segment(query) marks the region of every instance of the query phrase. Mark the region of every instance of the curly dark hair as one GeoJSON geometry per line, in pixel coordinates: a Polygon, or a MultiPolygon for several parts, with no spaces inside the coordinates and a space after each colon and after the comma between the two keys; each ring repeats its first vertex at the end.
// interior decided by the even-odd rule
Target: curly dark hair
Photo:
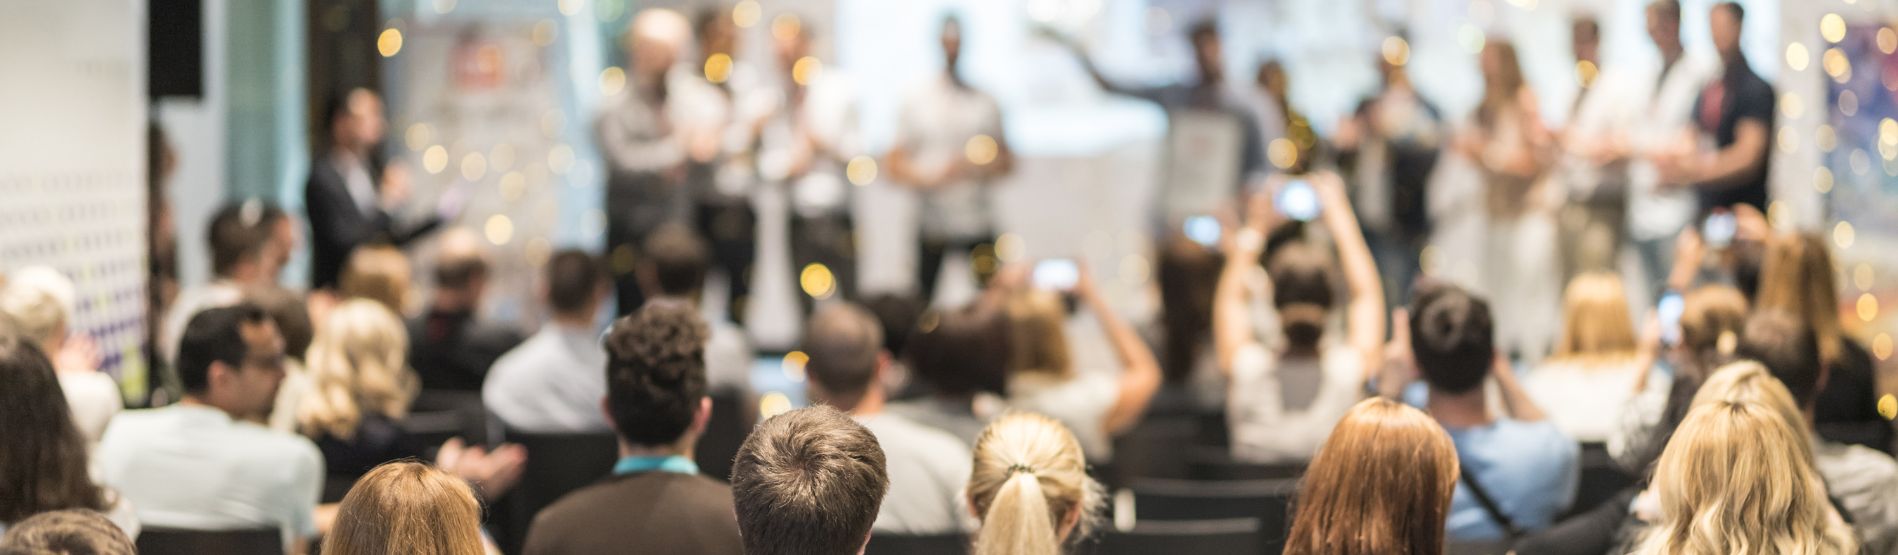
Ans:
{"type": "Polygon", "coordinates": [[[656,446],[674,443],[687,431],[708,389],[704,365],[704,349],[709,333],[707,325],[689,304],[654,300],[634,313],[616,321],[606,337],[604,346],[607,353],[608,409],[621,436],[633,444],[656,446]]]}

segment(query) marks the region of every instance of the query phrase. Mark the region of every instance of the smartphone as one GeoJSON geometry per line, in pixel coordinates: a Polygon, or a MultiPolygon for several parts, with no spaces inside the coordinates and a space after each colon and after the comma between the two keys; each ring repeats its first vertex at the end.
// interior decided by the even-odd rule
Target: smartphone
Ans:
{"type": "Polygon", "coordinates": [[[1186,218],[1183,228],[1184,235],[1191,240],[1205,247],[1212,248],[1217,248],[1222,232],[1222,228],[1219,221],[1211,216],[1202,215],[1186,218]]]}
{"type": "Polygon", "coordinates": [[[1721,210],[1709,214],[1703,222],[1701,232],[1703,239],[1708,246],[1717,249],[1722,249],[1731,245],[1737,231],[1737,219],[1732,212],[1721,210]]]}
{"type": "Polygon", "coordinates": [[[1034,286],[1041,289],[1057,291],[1071,291],[1077,284],[1080,276],[1078,264],[1072,259],[1046,259],[1038,262],[1033,270],[1031,279],[1034,286]]]}
{"type": "Polygon", "coordinates": [[[1656,315],[1660,328],[1661,338],[1664,344],[1671,346],[1680,344],[1682,331],[1680,325],[1680,321],[1684,312],[1684,300],[1679,292],[1669,291],[1663,295],[1657,304],[1656,315]]]}
{"type": "Polygon", "coordinates": [[[1320,201],[1315,190],[1306,179],[1295,179],[1286,183],[1275,196],[1274,203],[1277,210],[1290,219],[1303,222],[1309,222],[1317,218],[1322,208],[1320,201]]]}

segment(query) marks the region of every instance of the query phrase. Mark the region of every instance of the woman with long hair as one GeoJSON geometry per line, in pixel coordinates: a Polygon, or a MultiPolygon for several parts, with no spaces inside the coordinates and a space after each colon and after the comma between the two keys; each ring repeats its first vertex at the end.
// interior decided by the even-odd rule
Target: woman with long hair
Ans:
{"type": "Polygon", "coordinates": [[[129,504],[115,493],[95,483],[89,475],[87,444],[76,426],[50,360],[35,344],[9,331],[11,326],[0,320],[0,428],[6,434],[0,452],[0,529],[38,513],[66,509],[83,509],[104,512],[130,536],[138,534],[139,523],[129,504]]]}
{"type": "Polygon", "coordinates": [[[1644,372],[1637,377],[1632,393],[1618,410],[1619,422],[1607,438],[1607,450],[1623,470],[1638,474],[1647,472],[1649,465],[1658,457],[1676,426],[1685,415],[1694,396],[1712,371],[1732,359],[1738,346],[1739,334],[1749,313],[1749,302],[1739,290],[1726,285],[1706,285],[1687,292],[1682,297],[1682,311],[1675,340],[1664,351],[1658,362],[1665,364],[1672,372],[1644,372]]]}
{"type": "Polygon", "coordinates": [[[334,525],[322,545],[322,553],[340,555],[382,555],[400,553],[424,555],[483,555],[486,551],[481,533],[481,507],[469,486],[462,480],[432,466],[415,462],[395,462],[379,466],[362,477],[341,501],[334,525]]]}
{"type": "Polygon", "coordinates": [[[1564,432],[1580,442],[1604,442],[1615,428],[1618,411],[1633,393],[1633,385],[1650,367],[1656,346],[1640,344],[1637,340],[1624,286],[1619,276],[1611,272],[1593,272],[1576,276],[1569,284],[1564,295],[1563,331],[1558,338],[1554,354],[1522,379],[1523,386],[1564,432]]]}
{"type": "Polygon", "coordinates": [[[1311,463],[1301,485],[1297,506],[1284,552],[1297,555],[1368,554],[1436,555],[1444,552],[1446,531],[1445,524],[1459,475],[1459,461],[1449,436],[1431,417],[1418,410],[1388,399],[1374,398],[1357,403],[1339,422],[1311,463]]]}
{"type": "Polygon", "coordinates": [[[1829,373],[1816,406],[1814,421],[1822,432],[1843,431],[1835,440],[1864,444],[1881,451],[1888,450],[1892,437],[1890,425],[1877,414],[1876,365],[1867,348],[1843,333],[1833,259],[1824,238],[1816,234],[1804,233],[1773,236],[1767,240],[1755,299],[1758,310],[1782,310],[1800,319],[1816,336],[1822,362],[1829,373]]]}
{"type": "Polygon", "coordinates": [[[1104,496],[1101,486],[1086,475],[1085,457],[1074,435],[1059,421],[1034,413],[1009,413],[997,419],[984,430],[976,443],[968,490],[970,509],[981,522],[972,553],[976,555],[1058,555],[1065,543],[1088,535],[1099,517],[1104,496]]]}
{"type": "Polygon", "coordinates": [[[1073,431],[1084,451],[1094,461],[1111,461],[1111,438],[1137,425],[1161,383],[1161,370],[1156,357],[1132,326],[1128,325],[1098,291],[1087,268],[1082,265],[1073,293],[1090,309],[1117,356],[1119,371],[1111,374],[1097,371],[1079,372],[1070,351],[1071,344],[1067,335],[1068,310],[1061,293],[1020,284],[1003,293],[1013,341],[1007,399],[1013,408],[1046,414],[1060,420],[1073,431]]]}
{"type": "Polygon", "coordinates": [[[1505,353],[1535,361],[1545,354],[1554,335],[1561,290],[1555,205],[1545,178],[1553,157],[1553,136],[1540,119],[1538,99],[1526,81],[1514,47],[1505,38],[1491,37],[1478,57],[1486,87],[1470,123],[1456,141],[1457,149],[1477,166],[1483,175],[1488,223],[1482,280],[1497,309],[1497,344],[1505,353]]]}

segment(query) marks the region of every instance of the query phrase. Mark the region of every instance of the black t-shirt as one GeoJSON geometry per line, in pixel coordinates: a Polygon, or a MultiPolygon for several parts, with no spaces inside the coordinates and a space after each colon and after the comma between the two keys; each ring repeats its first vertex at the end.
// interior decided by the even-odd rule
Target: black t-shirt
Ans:
{"type": "MultiPolygon", "coordinates": [[[[1725,148],[1736,142],[1738,124],[1747,119],[1765,124],[1769,148],[1773,138],[1776,96],[1770,84],[1756,74],[1745,63],[1730,67],[1721,79],[1709,84],[1695,104],[1694,118],[1699,129],[1713,136],[1719,148],[1725,148]]],[[[1726,207],[1738,204],[1749,204],[1763,211],[1767,208],[1768,196],[1767,182],[1771,158],[1769,150],[1755,170],[1734,182],[1717,185],[1701,184],[1695,188],[1699,211],[1703,214],[1716,207],[1726,207]]]]}

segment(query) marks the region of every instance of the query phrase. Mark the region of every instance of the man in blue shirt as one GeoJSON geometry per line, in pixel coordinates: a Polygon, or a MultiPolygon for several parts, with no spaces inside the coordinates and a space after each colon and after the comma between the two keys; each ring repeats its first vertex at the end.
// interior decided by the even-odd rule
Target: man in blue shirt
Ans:
{"type": "Polygon", "coordinates": [[[1393,362],[1422,378],[1429,392],[1426,408],[1451,436],[1459,457],[1462,473],[1447,521],[1449,537],[1462,541],[1497,540],[1546,527],[1573,502],[1578,479],[1578,445],[1547,420],[1518,384],[1506,360],[1498,355],[1493,345],[1493,326],[1487,302],[1455,286],[1439,285],[1420,289],[1407,319],[1401,313],[1394,319],[1393,362]],[[1491,414],[1485,382],[1493,377],[1502,394],[1503,415],[1491,414]]]}

